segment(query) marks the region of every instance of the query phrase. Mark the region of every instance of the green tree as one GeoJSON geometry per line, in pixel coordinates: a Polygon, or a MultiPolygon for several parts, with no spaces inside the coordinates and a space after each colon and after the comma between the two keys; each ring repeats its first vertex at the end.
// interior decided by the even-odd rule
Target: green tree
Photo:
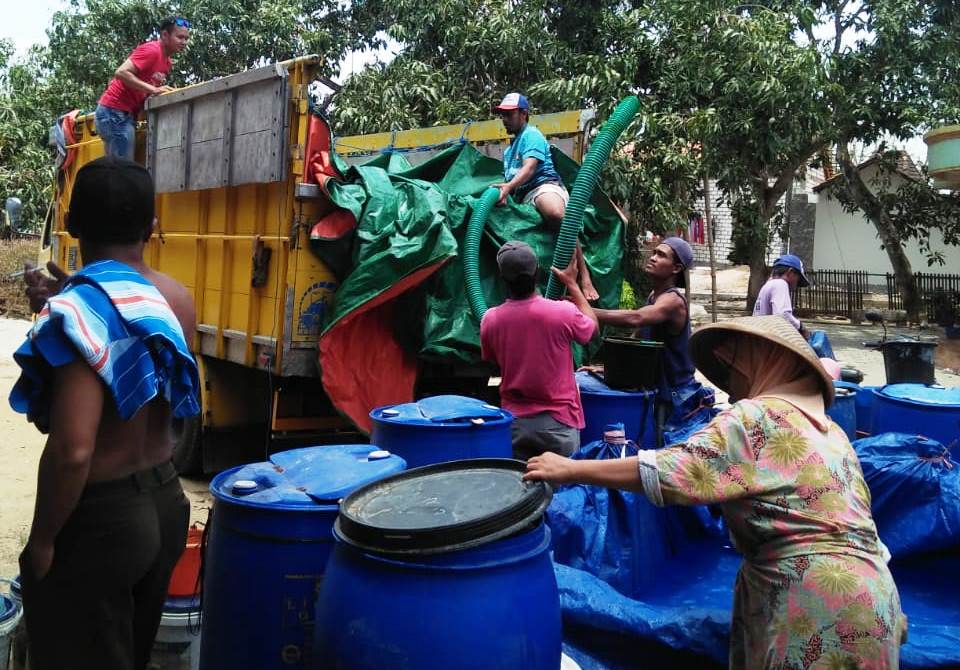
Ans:
{"type": "MultiPolygon", "coordinates": [[[[957,72],[957,11],[948,0],[763,0],[751,3],[722,0],[656,0],[646,3],[514,1],[509,3],[402,0],[386,9],[383,24],[403,47],[395,62],[377,66],[351,79],[337,104],[336,117],[342,132],[369,132],[438,123],[454,123],[487,116],[486,106],[509,89],[527,90],[539,112],[593,105],[603,117],[617,99],[630,92],[642,94],[644,110],[605,169],[603,187],[632,214],[628,258],[639,259],[636,233],[645,228],[667,231],[682,222],[700,194],[699,183],[704,172],[718,180],[719,194],[735,211],[734,259],[751,265],[750,303],[767,276],[766,249],[782,215],[780,203],[798,173],[830,147],[875,141],[882,136],[908,137],[933,119],[955,119],[960,82],[957,72]]],[[[903,233],[893,230],[883,246],[893,254],[903,233]]],[[[626,271],[633,282],[636,265],[626,271]]]]}
{"type": "Polygon", "coordinates": [[[157,25],[167,16],[183,16],[192,22],[190,42],[186,51],[175,58],[171,79],[172,85],[184,85],[228,75],[253,66],[312,53],[320,54],[322,61],[321,74],[331,75],[342,57],[351,50],[380,45],[371,15],[378,3],[344,3],[334,0],[72,0],[69,8],[55,14],[48,32],[49,46],[44,65],[46,78],[60,89],[63,106],[92,107],[119,65],[138,44],[157,36],[157,25]]]}
{"type": "Polygon", "coordinates": [[[350,50],[379,46],[375,18],[381,11],[377,1],[344,3],[334,0],[110,0],[72,0],[65,10],[55,13],[47,30],[49,45],[32,49],[26,58],[12,63],[12,45],[0,42],[0,195],[16,194],[23,200],[25,221],[37,227],[49,203],[53,173],[51,153],[47,147],[49,128],[59,115],[73,109],[92,110],[117,67],[137,45],[156,36],[158,23],[168,15],[186,16],[193,24],[190,47],[175,59],[170,82],[179,86],[231,74],[252,66],[311,53],[322,55],[321,74],[331,75],[342,56],[350,50]]]}
{"type": "Polygon", "coordinates": [[[9,42],[0,41],[0,208],[7,197],[17,196],[23,203],[21,230],[37,230],[41,224],[50,200],[50,188],[53,171],[50,151],[46,148],[47,128],[43,96],[34,76],[34,67],[30,58],[24,63],[11,63],[13,48],[9,42]]]}
{"type": "Polygon", "coordinates": [[[849,8],[844,2],[825,2],[820,9],[826,20],[834,19],[835,33],[819,42],[830,80],[826,90],[833,117],[833,127],[836,155],[843,175],[838,196],[848,210],[860,210],[874,225],[899,284],[905,308],[911,321],[920,321],[921,298],[909,260],[903,250],[903,241],[917,238],[935,263],[939,257],[929,246],[929,231],[940,230],[946,243],[957,244],[960,227],[960,212],[956,198],[940,196],[927,180],[908,179],[901,188],[891,189],[890,178],[896,167],[896,153],[881,160],[877,178],[869,185],[851,154],[852,145],[881,143],[887,138],[906,139],[936,124],[960,120],[960,90],[957,85],[960,70],[960,44],[957,39],[960,16],[943,1],[869,0],[849,8]]]}

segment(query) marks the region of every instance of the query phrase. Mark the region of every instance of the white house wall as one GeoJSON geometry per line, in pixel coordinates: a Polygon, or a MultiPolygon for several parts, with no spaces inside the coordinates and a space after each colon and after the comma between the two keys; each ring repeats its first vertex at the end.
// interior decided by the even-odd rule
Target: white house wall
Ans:
{"type": "MultiPolygon", "coordinates": [[[[828,197],[831,188],[827,187],[819,193],[817,198],[813,265],[815,269],[844,270],[860,270],[880,274],[892,272],[892,267],[885,251],[881,248],[876,229],[861,213],[846,213],[837,199],[828,197]]],[[[927,258],[920,250],[919,245],[915,240],[904,244],[904,249],[914,271],[938,273],[960,273],[960,247],[944,245],[940,233],[934,232],[931,236],[931,247],[944,253],[945,265],[928,266],[927,258]]],[[[899,187],[895,176],[891,188],[899,187]]]]}

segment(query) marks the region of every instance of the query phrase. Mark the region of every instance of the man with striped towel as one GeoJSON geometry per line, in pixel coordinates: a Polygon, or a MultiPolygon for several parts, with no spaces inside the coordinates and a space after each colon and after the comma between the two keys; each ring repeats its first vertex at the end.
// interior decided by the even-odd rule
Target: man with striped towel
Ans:
{"type": "Polygon", "coordinates": [[[11,405],[49,435],[40,462],[35,513],[28,541],[19,561],[32,669],[51,668],[145,669],[159,624],[171,572],[184,548],[190,509],[172,464],[171,418],[198,414],[198,370],[184,338],[195,330],[195,312],[185,287],[146,266],[142,252],[154,226],[154,191],[150,175],[140,164],[107,156],[90,163],[78,171],[70,203],[68,229],[79,241],[84,268],[66,280],[59,294],[50,297],[14,358],[23,370],[10,396],[11,405]]]}

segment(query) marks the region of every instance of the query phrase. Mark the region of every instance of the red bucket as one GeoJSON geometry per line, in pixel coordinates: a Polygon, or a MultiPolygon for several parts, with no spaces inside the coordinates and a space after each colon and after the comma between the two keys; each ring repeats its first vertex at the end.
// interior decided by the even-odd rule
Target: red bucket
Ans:
{"type": "Polygon", "coordinates": [[[168,588],[168,597],[193,597],[200,592],[199,575],[201,560],[201,548],[203,536],[203,530],[194,525],[189,528],[185,549],[173,570],[168,588]]]}

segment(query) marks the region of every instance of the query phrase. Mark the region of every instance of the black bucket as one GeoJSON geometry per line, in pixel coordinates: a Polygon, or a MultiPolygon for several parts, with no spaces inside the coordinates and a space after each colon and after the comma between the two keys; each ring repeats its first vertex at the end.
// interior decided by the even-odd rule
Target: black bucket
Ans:
{"type": "Polygon", "coordinates": [[[600,353],[604,368],[604,382],[609,388],[626,390],[643,389],[656,389],[659,383],[663,346],[662,342],[625,338],[604,337],[600,353]]]}
{"type": "Polygon", "coordinates": [[[935,384],[934,364],[935,352],[938,342],[927,342],[912,340],[891,340],[882,343],[881,347],[884,358],[885,371],[887,384],[911,383],[926,384],[935,384]]]}

